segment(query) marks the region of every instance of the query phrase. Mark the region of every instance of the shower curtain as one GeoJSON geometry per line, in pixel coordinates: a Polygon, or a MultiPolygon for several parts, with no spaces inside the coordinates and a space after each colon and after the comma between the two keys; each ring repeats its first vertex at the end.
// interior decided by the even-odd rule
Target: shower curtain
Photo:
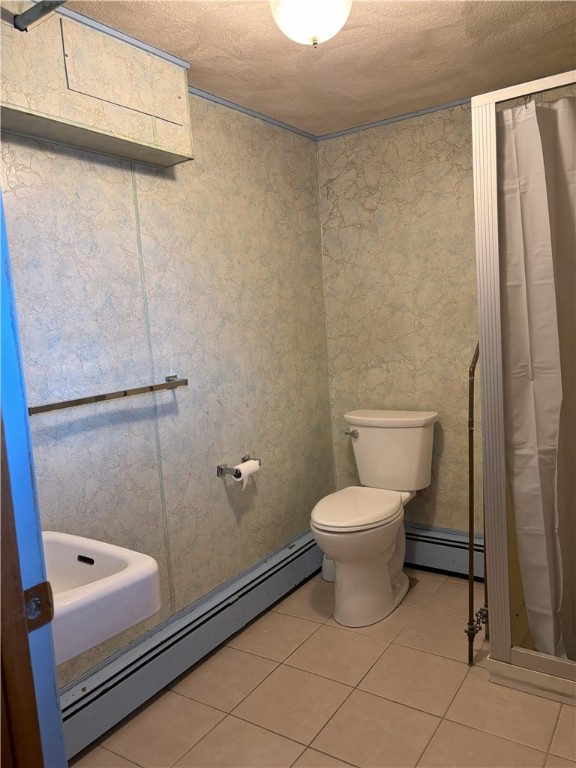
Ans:
{"type": "Polygon", "coordinates": [[[576,434],[575,330],[576,260],[575,212],[576,200],[576,164],[575,157],[576,99],[568,98],[536,106],[535,102],[500,112],[497,117],[499,229],[506,460],[508,484],[513,505],[520,568],[529,624],[535,649],[551,655],[574,657],[574,601],[576,434]]]}

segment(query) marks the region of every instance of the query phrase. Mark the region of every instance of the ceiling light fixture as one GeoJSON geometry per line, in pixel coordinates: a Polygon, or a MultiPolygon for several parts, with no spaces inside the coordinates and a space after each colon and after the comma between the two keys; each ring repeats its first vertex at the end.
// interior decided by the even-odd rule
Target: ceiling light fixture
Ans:
{"type": "Polygon", "coordinates": [[[339,32],[347,21],[351,8],[352,0],[270,0],[270,5],[275,22],[283,33],[292,40],[300,44],[311,45],[316,48],[318,44],[330,39],[339,32]]]}

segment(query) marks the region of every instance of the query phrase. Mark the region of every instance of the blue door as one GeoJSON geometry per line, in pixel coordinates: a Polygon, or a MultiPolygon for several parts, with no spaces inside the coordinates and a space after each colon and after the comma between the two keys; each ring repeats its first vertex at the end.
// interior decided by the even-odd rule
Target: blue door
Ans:
{"type": "MultiPolygon", "coordinates": [[[[17,318],[3,206],[0,206],[1,232],[1,401],[6,443],[6,456],[11,481],[17,541],[23,590],[27,589],[46,580],[45,568],[33,465],[17,318]]],[[[50,623],[28,633],[44,761],[46,768],[62,768],[68,764],[65,756],[52,637],[50,623]]]]}

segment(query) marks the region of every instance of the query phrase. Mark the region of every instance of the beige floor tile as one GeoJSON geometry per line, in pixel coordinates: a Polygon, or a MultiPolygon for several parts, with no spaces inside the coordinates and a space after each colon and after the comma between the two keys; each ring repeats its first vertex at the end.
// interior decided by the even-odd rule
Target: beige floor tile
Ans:
{"type": "Polygon", "coordinates": [[[225,716],[222,712],[169,691],[143,709],[121,726],[102,742],[102,746],[142,766],[159,767],[170,766],[188,750],[225,716]]]}
{"type": "Polygon", "coordinates": [[[536,768],[543,766],[546,755],[542,752],[506,739],[443,720],[418,764],[418,768],[536,768]]]}
{"type": "Polygon", "coordinates": [[[562,705],[560,714],[550,749],[552,754],[562,757],[571,761],[576,761],[576,708],[568,705],[562,705]]]}
{"type": "Polygon", "coordinates": [[[351,764],[343,762],[333,757],[309,748],[307,748],[294,764],[294,768],[348,768],[351,764]]]}
{"type": "Polygon", "coordinates": [[[350,688],[342,684],[293,668],[282,665],[273,672],[234,710],[233,714],[248,721],[305,744],[309,744],[350,693],[350,688]]]}
{"type": "Polygon", "coordinates": [[[232,716],[228,716],[182,758],[176,763],[175,768],[288,768],[303,750],[303,746],[278,735],[236,718],[232,716]]]}
{"type": "Polygon", "coordinates": [[[576,763],[572,761],[568,760],[552,754],[549,754],[545,764],[545,768],[576,768],[576,763]]]}
{"type": "Polygon", "coordinates": [[[487,670],[480,668],[472,668],[449,709],[446,718],[547,752],[551,741],[561,705],[556,702],[489,682],[487,670]]]}
{"type": "Polygon", "coordinates": [[[460,617],[418,609],[415,614],[393,642],[397,644],[404,645],[460,661],[467,662],[467,639],[465,634],[466,622],[460,617]]]}
{"type": "Polygon", "coordinates": [[[435,717],[387,700],[356,690],[346,701],[313,742],[312,747],[359,766],[386,768],[393,768],[415,766],[440,721],[435,717]]]}
{"type": "Polygon", "coordinates": [[[422,576],[420,572],[415,577],[410,577],[410,588],[403,600],[403,605],[412,605],[418,607],[424,607],[442,585],[444,580],[422,576]]]}
{"type": "Polygon", "coordinates": [[[386,649],[388,644],[378,639],[332,627],[322,626],[292,654],[286,659],[285,664],[353,686],[357,685],[365,674],[386,649]]]}
{"type": "Polygon", "coordinates": [[[334,600],[334,584],[323,580],[319,575],[311,580],[274,606],[273,611],[317,622],[323,623],[332,616],[334,600]]]}
{"type": "MultiPolygon", "coordinates": [[[[446,578],[447,581],[452,582],[456,584],[463,584],[468,585],[468,577],[466,573],[461,575],[447,575],[446,578]]],[[[484,586],[484,582],[475,578],[474,582],[475,586],[483,588],[484,586]]]]}
{"type": "Polygon", "coordinates": [[[445,574],[439,573],[432,571],[421,570],[416,568],[404,568],[403,571],[407,574],[410,579],[421,580],[430,579],[434,579],[439,580],[443,582],[448,578],[445,574]]]}
{"type": "MultiPolygon", "coordinates": [[[[458,583],[451,581],[446,581],[439,588],[430,598],[425,605],[426,609],[448,614],[460,616],[467,619],[468,615],[468,585],[465,583],[458,583]]],[[[484,604],[484,592],[483,588],[474,586],[474,615],[484,604]]]]}
{"type": "Polygon", "coordinates": [[[489,641],[484,640],[484,634],[482,630],[482,634],[477,635],[474,646],[474,666],[485,667],[487,666],[488,658],[490,651],[490,646],[489,641]]]}
{"type": "Polygon", "coordinates": [[[172,688],[175,692],[219,709],[229,712],[269,674],[276,668],[277,662],[228,647],[223,647],[207,659],[196,666],[196,668],[178,681],[172,688]]]}
{"type": "Polygon", "coordinates": [[[416,613],[417,609],[401,604],[388,616],[384,619],[374,624],[364,627],[344,627],[338,623],[332,618],[327,621],[325,626],[340,628],[389,642],[393,641],[416,613]]]}
{"type": "Polygon", "coordinates": [[[469,670],[466,664],[421,651],[397,645],[391,645],[371,669],[359,685],[360,689],[438,716],[443,716],[469,670]]]}
{"type": "Polygon", "coordinates": [[[134,768],[136,764],[121,757],[97,745],[79,758],[70,761],[71,768],[134,768]]]}
{"type": "Polygon", "coordinates": [[[305,640],[319,627],[318,623],[270,611],[247,627],[228,642],[228,646],[245,651],[277,661],[283,661],[305,640]]]}

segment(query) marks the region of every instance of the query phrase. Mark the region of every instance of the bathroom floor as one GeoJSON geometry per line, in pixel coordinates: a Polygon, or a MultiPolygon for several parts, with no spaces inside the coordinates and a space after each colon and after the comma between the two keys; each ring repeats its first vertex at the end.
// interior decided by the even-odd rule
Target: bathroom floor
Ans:
{"type": "MultiPolygon", "coordinates": [[[[190,767],[226,766],[234,768],[365,766],[376,768],[414,766],[446,768],[528,766],[576,767],[576,710],[569,706],[489,683],[485,665],[488,647],[481,633],[476,637],[476,666],[466,665],[467,583],[459,579],[421,571],[408,571],[412,586],[402,605],[389,617],[375,625],[354,630],[341,627],[331,618],[333,587],[316,576],[289,595],[72,762],[73,768],[190,767]]],[[[477,608],[483,604],[483,587],[476,586],[477,608]]]]}

